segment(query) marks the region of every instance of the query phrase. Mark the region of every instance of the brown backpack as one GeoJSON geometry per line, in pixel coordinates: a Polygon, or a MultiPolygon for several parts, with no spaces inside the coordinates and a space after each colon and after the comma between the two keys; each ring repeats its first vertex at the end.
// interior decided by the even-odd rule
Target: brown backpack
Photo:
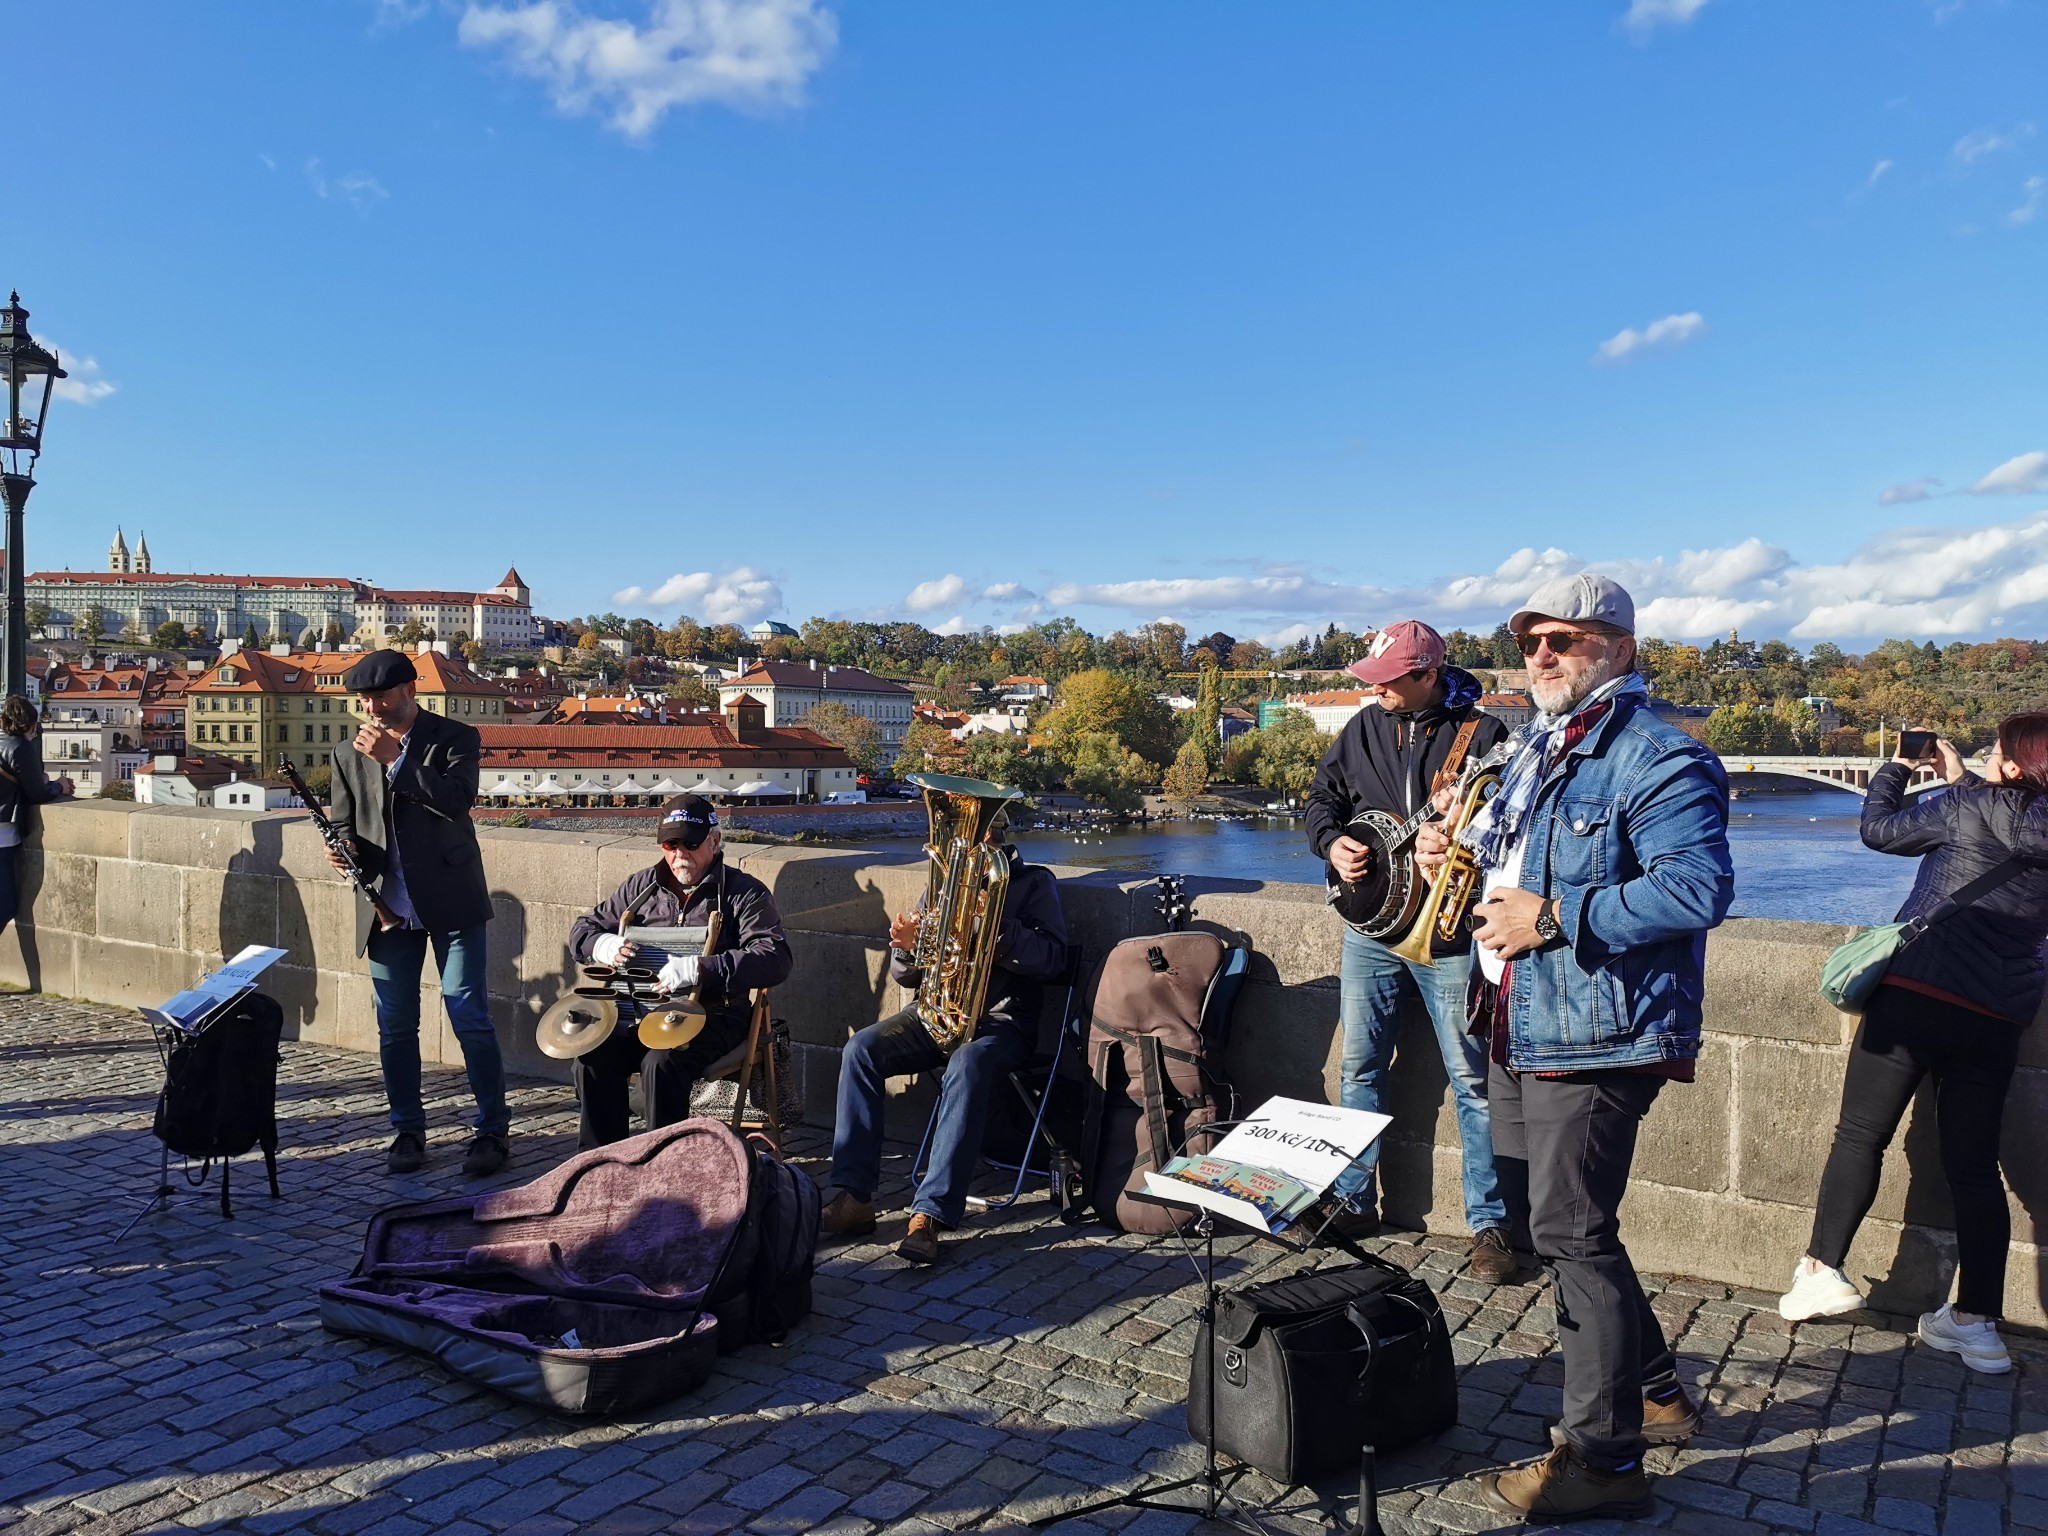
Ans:
{"type": "Polygon", "coordinates": [[[1202,1134],[1202,1126],[1236,1118],[1236,1094],[1212,1049],[1219,1051],[1247,956],[1210,932],[1182,932],[1130,938],[1112,948],[1098,974],[1089,1012],[1087,1109],[1080,1154],[1083,1201],[1104,1221],[1130,1233],[1164,1234],[1193,1223],[1196,1213],[1132,1200],[1146,1172],[1158,1170],[1173,1156],[1208,1150],[1217,1136],[1202,1134]]]}

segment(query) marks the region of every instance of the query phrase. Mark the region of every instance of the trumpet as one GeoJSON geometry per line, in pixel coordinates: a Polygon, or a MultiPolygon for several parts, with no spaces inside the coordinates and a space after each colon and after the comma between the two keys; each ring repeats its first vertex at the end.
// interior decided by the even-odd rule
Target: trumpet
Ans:
{"type": "Polygon", "coordinates": [[[1449,852],[1406,937],[1391,949],[1393,954],[1416,965],[1433,966],[1432,944],[1454,940],[1482,886],[1481,872],[1473,852],[1459,838],[1486,802],[1498,792],[1503,778],[1497,751],[1477,764],[1461,788],[1461,797],[1454,815],[1444,823],[1451,839],[1449,852]]]}

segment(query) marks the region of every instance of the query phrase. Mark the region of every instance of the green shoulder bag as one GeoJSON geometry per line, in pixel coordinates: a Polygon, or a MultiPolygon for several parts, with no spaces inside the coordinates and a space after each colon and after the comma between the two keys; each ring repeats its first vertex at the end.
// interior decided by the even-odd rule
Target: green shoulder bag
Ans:
{"type": "Polygon", "coordinates": [[[1852,1010],[1861,1008],[1882,979],[1896,953],[1925,934],[1928,929],[2017,876],[2026,866],[2024,861],[2012,857],[1957,890],[1935,908],[1909,921],[1873,927],[1857,934],[1831,950],[1823,964],[1819,986],[1820,994],[1835,1007],[1852,1010]]]}

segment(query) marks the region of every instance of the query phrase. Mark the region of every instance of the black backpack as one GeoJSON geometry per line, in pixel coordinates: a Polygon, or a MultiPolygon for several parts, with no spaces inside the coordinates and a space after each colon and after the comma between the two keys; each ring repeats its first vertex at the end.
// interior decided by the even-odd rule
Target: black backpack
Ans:
{"type": "Polygon", "coordinates": [[[748,1138],[754,1161],[747,1220],[756,1227],[753,1257],[747,1269],[746,1288],[750,1302],[748,1329],[749,1340],[778,1343],[813,1310],[812,1285],[822,1206],[821,1190],[809,1174],[784,1161],[766,1138],[756,1135],[748,1138]]]}
{"type": "Polygon", "coordinates": [[[284,1018],[278,1002],[253,990],[232,1001],[195,1034],[172,1031],[165,1057],[165,1081],[156,1110],[153,1132],[169,1151],[188,1158],[223,1160],[222,1213],[230,1216],[228,1160],[262,1146],[272,1196],[279,1195],[276,1167],[276,1075],[284,1018]]]}

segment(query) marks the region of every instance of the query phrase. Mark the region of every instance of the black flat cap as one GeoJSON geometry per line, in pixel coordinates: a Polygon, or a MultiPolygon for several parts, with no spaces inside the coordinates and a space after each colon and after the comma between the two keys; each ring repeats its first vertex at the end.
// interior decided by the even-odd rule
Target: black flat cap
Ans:
{"type": "Polygon", "coordinates": [[[375,692],[417,680],[419,674],[409,657],[397,650],[383,649],[371,653],[344,675],[344,684],[352,693],[361,694],[375,692]]]}

